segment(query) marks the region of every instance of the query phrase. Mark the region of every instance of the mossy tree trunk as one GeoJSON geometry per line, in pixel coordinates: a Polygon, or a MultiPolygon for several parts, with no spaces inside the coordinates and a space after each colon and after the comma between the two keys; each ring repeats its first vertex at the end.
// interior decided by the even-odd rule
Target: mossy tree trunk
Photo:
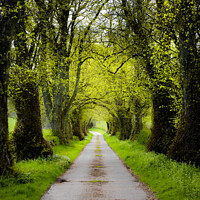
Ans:
{"type": "Polygon", "coordinates": [[[121,109],[118,111],[118,115],[120,127],[120,131],[119,138],[120,140],[124,140],[129,139],[131,134],[132,128],[132,118],[130,116],[129,109],[121,109]]]}
{"type": "MultiPolygon", "coordinates": [[[[153,117],[153,126],[151,138],[148,145],[148,150],[153,150],[158,152],[167,153],[174,137],[176,133],[174,122],[174,116],[177,116],[172,108],[174,105],[172,101],[173,100],[170,95],[171,88],[166,88],[165,83],[166,78],[162,79],[162,71],[157,71],[157,68],[154,62],[159,61],[157,57],[153,57],[151,46],[152,39],[151,36],[151,30],[147,31],[144,27],[149,23],[147,17],[145,20],[145,13],[148,6],[141,3],[136,3],[138,2],[133,3],[128,0],[122,0],[122,5],[124,10],[125,18],[127,22],[131,29],[138,38],[135,43],[140,50],[144,56],[143,58],[145,62],[145,69],[150,79],[152,86],[153,92],[152,90],[153,112],[154,116],[153,117]],[[158,81],[157,87],[153,85],[155,80],[158,81]],[[158,83],[160,79],[162,82],[158,83]]],[[[162,0],[156,0],[157,6],[158,16],[162,16],[160,14],[164,1],[162,0]]],[[[162,37],[166,34],[167,35],[168,33],[163,34],[163,31],[160,36],[162,37]]]]}
{"type": "Polygon", "coordinates": [[[117,131],[118,133],[120,129],[119,126],[119,122],[117,118],[113,116],[112,121],[110,121],[110,132],[111,136],[112,136],[116,135],[117,131]]]}
{"type": "Polygon", "coordinates": [[[120,133],[119,138],[120,140],[124,140],[129,139],[131,134],[132,128],[131,118],[127,117],[124,117],[120,119],[120,133]]]}
{"type": "Polygon", "coordinates": [[[25,83],[18,88],[18,94],[14,96],[14,100],[17,116],[17,121],[15,129],[13,134],[13,138],[15,146],[16,156],[17,154],[17,160],[32,159],[40,157],[45,157],[53,154],[52,148],[50,146],[47,142],[43,137],[42,130],[40,110],[40,106],[38,89],[35,82],[28,81],[30,82],[25,83]]]}
{"type": "Polygon", "coordinates": [[[83,140],[85,138],[82,128],[81,119],[81,115],[79,110],[74,110],[71,117],[72,125],[73,135],[77,136],[79,139],[79,140],[83,140]]]}
{"type": "Polygon", "coordinates": [[[13,163],[12,161],[12,157],[9,150],[8,137],[8,119],[7,100],[7,84],[8,78],[7,69],[7,63],[4,63],[7,61],[3,61],[3,64],[1,61],[0,66],[0,175],[4,174],[9,170],[13,163]]]}
{"type": "Polygon", "coordinates": [[[173,140],[176,134],[175,121],[176,116],[177,118],[177,113],[173,106],[172,107],[174,100],[171,96],[169,92],[169,89],[165,87],[157,87],[153,92],[152,98],[153,104],[153,119],[152,132],[151,136],[147,145],[148,150],[166,154],[169,150],[173,140]]]}
{"type": "Polygon", "coordinates": [[[8,118],[7,97],[8,83],[9,81],[8,76],[8,72],[10,65],[9,50],[10,52],[11,47],[12,37],[16,20],[16,18],[13,18],[15,14],[14,13],[12,9],[16,6],[17,2],[17,0],[9,1],[10,0],[5,0],[0,15],[0,22],[1,26],[0,31],[0,175],[2,175],[8,172],[12,166],[13,164],[12,158],[11,154],[9,150],[8,131],[8,118]]]}
{"type": "Polygon", "coordinates": [[[136,98],[134,102],[134,113],[132,122],[133,126],[133,129],[131,133],[130,138],[132,141],[136,139],[138,134],[139,134],[139,133],[143,126],[142,121],[143,110],[144,108],[141,103],[139,99],[136,97],[134,98],[136,98]]]}
{"type": "Polygon", "coordinates": [[[180,19],[178,28],[179,34],[179,42],[178,46],[179,50],[179,57],[182,70],[183,78],[183,92],[182,90],[183,98],[183,103],[181,120],[178,132],[170,151],[169,154],[170,157],[179,161],[190,162],[195,163],[198,167],[200,164],[200,124],[199,122],[200,104],[200,58],[198,53],[199,49],[199,45],[197,43],[199,40],[199,36],[197,36],[199,31],[199,26],[197,22],[199,19],[199,14],[194,11],[199,4],[191,1],[181,1],[180,5],[179,3],[180,19]]]}
{"type": "Polygon", "coordinates": [[[91,128],[91,122],[92,118],[89,119],[89,120],[85,122],[85,133],[88,134],[89,132],[89,130],[87,129],[91,128]]]}
{"type": "Polygon", "coordinates": [[[36,68],[35,53],[37,52],[36,47],[35,41],[37,38],[37,26],[35,26],[35,31],[31,38],[32,43],[28,43],[30,36],[27,35],[27,23],[26,2],[22,0],[18,2],[20,7],[17,7],[17,11],[18,19],[16,27],[16,32],[14,45],[16,49],[16,64],[13,68],[11,75],[12,81],[11,87],[12,97],[15,105],[17,116],[17,121],[13,136],[17,158],[17,160],[29,159],[36,158],[41,156],[45,156],[52,155],[53,152],[50,146],[44,139],[42,134],[42,130],[40,110],[40,105],[38,89],[38,84],[37,75],[34,68],[36,68]]]}
{"type": "Polygon", "coordinates": [[[85,136],[87,136],[89,132],[88,129],[87,125],[87,121],[83,121],[83,128],[84,132],[83,130],[85,136]]]}

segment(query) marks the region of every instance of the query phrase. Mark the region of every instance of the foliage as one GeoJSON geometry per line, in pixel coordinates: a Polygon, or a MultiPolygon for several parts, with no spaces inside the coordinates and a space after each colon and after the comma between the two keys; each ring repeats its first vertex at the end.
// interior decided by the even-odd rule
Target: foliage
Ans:
{"type": "Polygon", "coordinates": [[[136,138],[139,143],[145,145],[148,143],[151,133],[151,130],[147,128],[143,128],[138,135],[137,138],[136,138]]]}
{"type": "Polygon", "coordinates": [[[9,132],[13,132],[15,127],[16,121],[16,119],[10,118],[8,118],[8,122],[9,132]]]}
{"type": "Polygon", "coordinates": [[[59,138],[57,136],[53,136],[52,134],[52,130],[50,129],[43,129],[43,135],[46,141],[47,140],[50,144],[52,146],[56,146],[60,144],[59,138]]]}

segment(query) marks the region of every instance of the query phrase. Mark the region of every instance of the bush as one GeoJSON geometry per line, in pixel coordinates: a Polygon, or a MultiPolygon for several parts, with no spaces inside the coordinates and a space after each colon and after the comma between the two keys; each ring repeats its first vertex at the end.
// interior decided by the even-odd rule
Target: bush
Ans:
{"type": "Polygon", "coordinates": [[[147,128],[145,128],[141,130],[137,138],[137,141],[141,144],[146,145],[149,139],[151,134],[151,130],[147,128]]]}
{"type": "Polygon", "coordinates": [[[45,139],[46,140],[49,142],[51,146],[55,146],[60,144],[59,138],[57,136],[53,136],[52,134],[52,130],[50,129],[43,129],[43,136],[45,139]]]}

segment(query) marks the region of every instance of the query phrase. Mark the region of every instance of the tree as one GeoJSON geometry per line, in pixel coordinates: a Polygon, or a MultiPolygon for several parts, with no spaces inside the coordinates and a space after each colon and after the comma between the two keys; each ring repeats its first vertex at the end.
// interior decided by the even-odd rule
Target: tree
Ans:
{"type": "MultiPolygon", "coordinates": [[[[46,33],[49,38],[49,46],[53,55],[54,56],[49,57],[54,59],[54,65],[51,69],[49,75],[50,78],[46,78],[46,82],[44,83],[43,90],[44,102],[49,120],[54,134],[60,137],[62,143],[68,142],[60,135],[67,135],[63,128],[70,121],[65,117],[69,115],[70,108],[77,95],[79,83],[82,64],[88,59],[90,58],[89,53],[94,39],[92,33],[92,26],[95,22],[104,6],[109,1],[107,0],[100,3],[98,2],[80,1],[74,0],[72,1],[58,2],[53,6],[55,14],[53,20],[55,20],[56,24],[50,23],[51,27],[46,33]],[[70,86],[70,82],[73,86],[73,81],[71,83],[70,75],[71,71],[76,71],[76,78],[73,90],[70,86]],[[86,15],[90,16],[90,19],[86,17],[86,15]]],[[[42,6],[46,8],[41,11],[46,12],[48,7],[42,6]]],[[[47,22],[51,20],[46,18],[47,22]]],[[[47,72],[48,68],[45,69],[47,72]]]]}
{"type": "Polygon", "coordinates": [[[116,134],[114,133],[119,132],[120,139],[129,139],[130,135],[133,140],[142,128],[142,117],[144,113],[144,107],[148,105],[147,101],[140,97],[144,96],[139,93],[144,91],[144,84],[142,83],[145,79],[146,74],[138,71],[142,71],[140,63],[137,59],[133,59],[127,58],[127,54],[126,48],[122,50],[121,44],[123,40],[112,38],[116,36],[113,30],[113,35],[111,39],[116,42],[107,47],[103,45],[99,45],[97,50],[93,49],[93,51],[99,61],[99,65],[102,67],[101,73],[104,74],[103,81],[104,79],[104,84],[109,85],[104,90],[109,91],[105,98],[108,105],[114,113],[108,121],[110,122],[110,130],[111,134],[116,134]]]}
{"type": "Polygon", "coordinates": [[[197,164],[195,165],[200,165],[200,150],[199,146],[200,140],[200,128],[198,116],[200,111],[200,84],[199,51],[199,26],[200,22],[199,17],[199,13],[200,6],[199,1],[187,1],[173,1],[172,10],[175,14],[173,26],[174,34],[177,40],[176,45],[179,51],[179,61],[181,66],[182,80],[182,95],[181,118],[179,128],[175,139],[173,143],[170,151],[169,156],[179,161],[191,162],[197,164]]]}
{"type": "Polygon", "coordinates": [[[31,26],[34,20],[29,14],[28,8],[29,4],[22,0],[23,1],[18,1],[18,6],[16,7],[17,17],[17,22],[14,41],[15,52],[15,57],[16,61],[13,65],[10,75],[12,80],[10,84],[12,96],[14,103],[17,115],[17,121],[15,129],[13,135],[13,139],[15,146],[15,151],[17,156],[17,160],[29,159],[36,158],[41,156],[45,156],[52,155],[53,152],[50,146],[43,137],[42,132],[40,109],[40,104],[39,99],[37,73],[35,70],[36,68],[37,45],[36,41],[38,36],[37,31],[39,24],[37,24],[33,27],[31,26]]]}
{"type": "MultiPolygon", "coordinates": [[[[154,33],[154,22],[156,13],[152,11],[160,12],[158,8],[162,3],[161,1],[157,1],[157,11],[155,6],[149,1],[140,1],[140,0],[133,2],[125,0],[122,0],[122,8],[124,12],[124,17],[126,21],[129,38],[133,43],[134,50],[143,61],[144,63],[144,68],[148,75],[151,81],[150,88],[151,88],[153,108],[153,123],[152,132],[150,140],[148,144],[148,149],[151,150],[162,153],[167,153],[169,149],[176,132],[174,120],[177,115],[176,111],[171,109],[173,106],[173,95],[171,95],[171,91],[173,91],[173,83],[167,78],[162,76],[163,72],[166,69],[167,65],[162,65],[163,71],[156,64],[157,61],[153,55],[152,47],[155,45],[157,35],[160,36],[159,32],[154,33]],[[155,10],[147,9],[151,7],[155,10]]],[[[130,51],[134,51],[131,48],[130,51]]]]}
{"type": "Polygon", "coordinates": [[[0,5],[2,9],[0,11],[0,27],[1,25],[0,34],[0,47],[1,45],[0,52],[0,164],[0,175],[7,173],[7,172],[12,166],[13,165],[12,158],[9,148],[8,135],[8,110],[7,106],[8,88],[8,83],[9,79],[8,71],[11,63],[10,62],[10,52],[13,38],[13,34],[15,27],[15,21],[16,23],[14,9],[17,3],[18,2],[14,0],[12,1],[6,0],[2,2],[1,1],[0,5]]]}

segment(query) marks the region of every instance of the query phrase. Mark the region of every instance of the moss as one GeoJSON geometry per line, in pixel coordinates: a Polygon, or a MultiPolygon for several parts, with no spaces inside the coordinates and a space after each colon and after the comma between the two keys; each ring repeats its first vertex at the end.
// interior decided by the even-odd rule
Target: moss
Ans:
{"type": "Polygon", "coordinates": [[[13,97],[17,114],[17,121],[15,129],[13,135],[13,142],[15,146],[15,149],[17,160],[31,159],[39,157],[45,157],[54,153],[49,143],[43,138],[41,120],[40,110],[40,106],[38,90],[34,82],[26,82],[21,85],[18,89],[19,92],[13,97]]]}

